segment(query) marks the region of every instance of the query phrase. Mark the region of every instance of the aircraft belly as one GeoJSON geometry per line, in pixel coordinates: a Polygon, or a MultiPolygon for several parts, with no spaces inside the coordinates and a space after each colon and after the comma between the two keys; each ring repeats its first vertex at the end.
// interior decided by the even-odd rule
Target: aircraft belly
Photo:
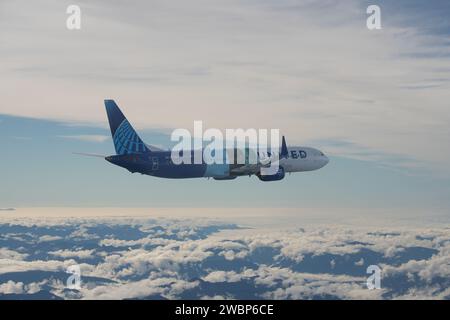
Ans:
{"type": "Polygon", "coordinates": [[[312,170],[308,160],[298,159],[286,159],[281,161],[281,166],[283,166],[286,172],[297,172],[308,171],[312,170]]]}
{"type": "Polygon", "coordinates": [[[204,174],[205,177],[219,177],[217,178],[228,177],[230,174],[230,166],[227,164],[212,164],[210,165],[206,165],[206,170],[204,174]]]}
{"type": "Polygon", "coordinates": [[[185,178],[189,178],[204,177],[207,167],[205,164],[182,164],[180,165],[161,165],[157,170],[153,170],[150,174],[157,177],[170,178],[178,179],[185,178]]]}

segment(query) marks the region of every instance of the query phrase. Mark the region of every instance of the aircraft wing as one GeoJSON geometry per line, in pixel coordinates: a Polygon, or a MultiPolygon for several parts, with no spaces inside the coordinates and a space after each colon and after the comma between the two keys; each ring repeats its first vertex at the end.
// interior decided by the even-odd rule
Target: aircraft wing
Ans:
{"type": "MultiPolygon", "coordinates": [[[[264,159],[259,158],[258,164],[250,164],[248,163],[239,165],[237,164],[232,165],[230,170],[230,174],[235,175],[249,175],[256,174],[260,172],[261,168],[270,166],[273,159],[269,158],[264,159]]],[[[287,158],[288,154],[288,151],[284,135],[282,138],[282,143],[280,152],[278,160],[283,158],[287,158]]],[[[239,153],[242,157],[242,150],[234,149],[234,159],[236,160],[239,153]]],[[[248,152],[254,152],[256,151],[245,150],[246,155],[245,158],[249,157],[248,156],[248,152]]]]}
{"type": "Polygon", "coordinates": [[[89,153],[77,152],[73,152],[73,154],[85,156],[94,157],[103,158],[103,160],[106,156],[105,155],[97,154],[89,153]]]}
{"type": "Polygon", "coordinates": [[[167,149],[165,149],[155,146],[147,144],[145,144],[147,148],[151,151],[167,151],[167,149]]]}
{"type": "Polygon", "coordinates": [[[237,166],[235,167],[230,170],[230,174],[239,176],[244,175],[249,175],[256,174],[260,171],[261,165],[259,164],[245,164],[247,165],[243,165],[237,166]]]}

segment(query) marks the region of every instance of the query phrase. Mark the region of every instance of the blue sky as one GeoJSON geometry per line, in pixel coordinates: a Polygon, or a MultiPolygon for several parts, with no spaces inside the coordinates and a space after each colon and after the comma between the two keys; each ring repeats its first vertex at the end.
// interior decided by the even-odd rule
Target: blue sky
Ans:
{"type": "MultiPolygon", "coordinates": [[[[5,152],[2,156],[3,165],[0,169],[3,182],[0,186],[0,207],[64,206],[175,207],[338,207],[378,208],[391,207],[408,209],[412,208],[447,209],[450,204],[447,196],[450,190],[450,180],[431,176],[427,171],[412,172],[391,166],[374,161],[352,159],[332,155],[330,164],[321,170],[307,173],[293,174],[280,183],[262,183],[255,177],[222,182],[204,179],[184,180],[168,180],[133,174],[112,165],[100,158],[93,158],[74,155],[73,152],[87,152],[107,155],[115,153],[108,128],[83,126],[52,121],[6,116],[0,116],[0,140],[5,152]],[[80,137],[105,137],[88,141],[80,137]]],[[[171,146],[169,135],[143,129],[141,136],[149,143],[171,146]]],[[[321,141],[315,145],[326,150],[325,142],[321,141]]]]}
{"type": "Polygon", "coordinates": [[[142,1],[133,6],[107,1],[77,1],[82,10],[82,30],[69,32],[65,27],[67,1],[46,0],[36,4],[20,1],[2,1],[0,15],[0,58],[2,62],[0,77],[0,124],[1,162],[0,207],[55,206],[276,207],[381,207],[409,209],[448,210],[450,185],[450,114],[447,109],[450,98],[450,9],[447,1],[377,1],[382,10],[382,31],[368,31],[365,26],[367,1],[218,1],[214,3],[198,0],[188,4],[172,1],[142,1]],[[291,144],[317,147],[331,157],[330,165],[316,172],[292,175],[280,183],[263,183],[253,177],[221,182],[198,180],[176,181],[133,175],[100,159],[75,156],[72,152],[114,153],[103,105],[104,98],[115,98],[147,143],[169,146],[168,135],[173,128],[191,128],[194,120],[203,120],[207,127],[279,128],[291,144]]]}

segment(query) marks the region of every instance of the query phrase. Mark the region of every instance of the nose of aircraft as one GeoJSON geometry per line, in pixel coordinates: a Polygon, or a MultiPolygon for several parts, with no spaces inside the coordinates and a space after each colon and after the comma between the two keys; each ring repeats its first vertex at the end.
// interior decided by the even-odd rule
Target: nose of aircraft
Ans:
{"type": "Polygon", "coordinates": [[[329,158],[325,155],[323,155],[323,163],[322,167],[326,166],[329,162],[329,158]]]}

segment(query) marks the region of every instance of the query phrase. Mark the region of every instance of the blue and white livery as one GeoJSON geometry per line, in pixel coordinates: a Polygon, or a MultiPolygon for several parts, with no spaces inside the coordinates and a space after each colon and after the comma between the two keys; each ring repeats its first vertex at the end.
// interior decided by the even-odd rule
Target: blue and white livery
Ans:
{"type": "MultiPolygon", "coordinates": [[[[262,181],[275,181],[282,180],[287,172],[299,172],[316,170],[325,166],[330,161],[322,152],[314,148],[302,147],[287,147],[284,136],[279,154],[278,171],[272,175],[261,175],[261,170],[264,165],[264,161],[259,161],[255,164],[238,164],[234,163],[214,164],[208,164],[204,162],[197,164],[173,164],[171,157],[171,151],[166,151],[144,143],[113,100],[104,100],[116,154],[105,157],[107,161],[124,168],[133,173],[137,172],[143,174],[157,177],[178,179],[187,178],[197,178],[204,177],[219,180],[227,180],[234,179],[240,176],[248,176],[255,175],[262,181]]],[[[223,150],[228,154],[236,155],[235,150],[223,150]]],[[[190,151],[193,159],[195,151],[190,151]]]]}

